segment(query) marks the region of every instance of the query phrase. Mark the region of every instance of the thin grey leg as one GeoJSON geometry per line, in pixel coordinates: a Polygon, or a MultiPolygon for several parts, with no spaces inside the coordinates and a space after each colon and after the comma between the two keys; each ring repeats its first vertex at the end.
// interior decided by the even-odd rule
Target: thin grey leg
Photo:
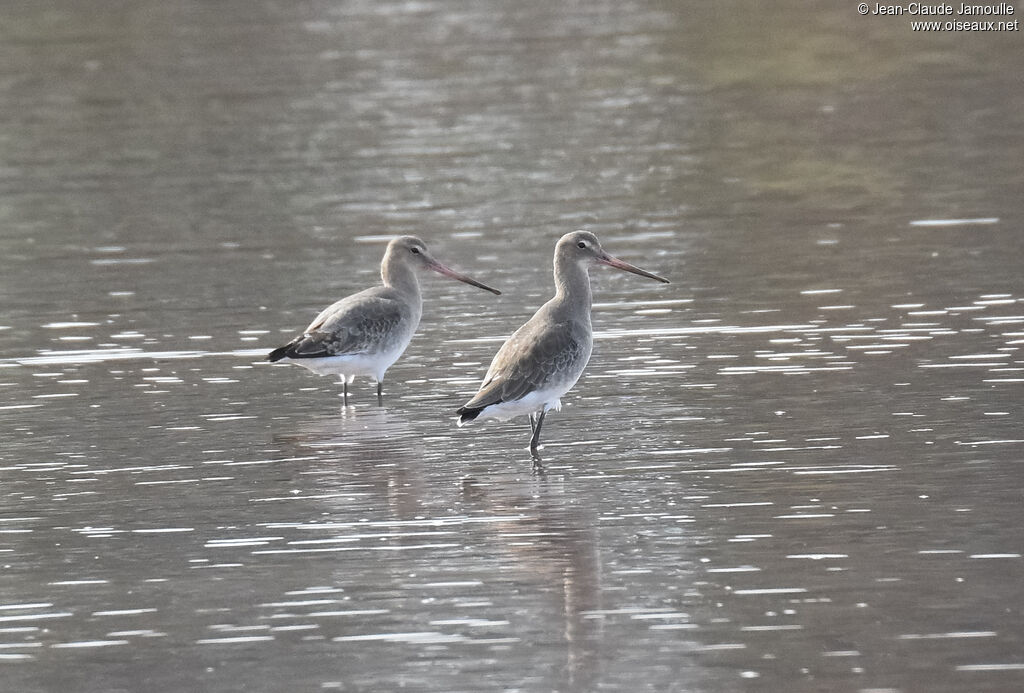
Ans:
{"type": "Polygon", "coordinates": [[[533,418],[531,414],[531,422],[533,430],[533,433],[530,444],[530,449],[532,453],[536,453],[539,442],[539,439],[542,425],[546,412],[545,410],[541,410],[537,416],[535,424],[533,418]]]}
{"type": "Polygon", "coordinates": [[[378,406],[383,406],[382,395],[382,382],[378,380],[377,385],[377,392],[378,406]]]}

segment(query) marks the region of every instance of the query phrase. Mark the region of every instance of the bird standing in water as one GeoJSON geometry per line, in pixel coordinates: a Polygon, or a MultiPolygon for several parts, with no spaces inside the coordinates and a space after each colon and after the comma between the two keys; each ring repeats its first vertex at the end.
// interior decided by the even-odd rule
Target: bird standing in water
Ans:
{"type": "Polygon", "coordinates": [[[382,284],[341,299],[322,311],[302,333],[287,344],[270,352],[267,360],[274,362],[287,359],[320,375],[334,374],[340,376],[343,386],[343,399],[347,405],[348,386],[356,376],[373,376],[377,382],[378,403],[382,402],[382,382],[386,371],[402,354],[410,342],[418,326],[422,313],[422,299],[417,273],[418,269],[428,269],[496,294],[501,292],[443,265],[429,253],[423,241],[414,236],[401,236],[388,243],[381,265],[382,284]]]}
{"type": "Polygon", "coordinates": [[[561,407],[560,398],[572,388],[583,373],[592,352],[591,295],[589,267],[594,264],[603,264],[666,283],[666,279],[613,257],[603,250],[596,236],[586,231],[575,231],[562,236],[555,247],[554,262],[555,296],[546,303],[502,345],[492,362],[477,394],[457,411],[460,426],[479,418],[505,420],[524,414],[529,414],[532,433],[530,449],[536,461],[541,428],[546,412],[561,407]]]}

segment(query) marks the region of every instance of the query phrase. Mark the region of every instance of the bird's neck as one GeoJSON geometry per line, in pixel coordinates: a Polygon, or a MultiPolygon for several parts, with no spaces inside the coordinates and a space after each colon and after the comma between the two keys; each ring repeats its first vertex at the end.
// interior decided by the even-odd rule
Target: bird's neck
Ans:
{"type": "Polygon", "coordinates": [[[381,267],[381,275],[384,285],[397,290],[403,294],[416,298],[420,298],[420,288],[418,278],[415,270],[407,264],[398,261],[390,255],[385,257],[381,267]]]}
{"type": "Polygon", "coordinates": [[[588,269],[586,264],[579,262],[556,257],[554,271],[556,290],[555,301],[572,315],[583,321],[589,322],[592,298],[588,269]]]}

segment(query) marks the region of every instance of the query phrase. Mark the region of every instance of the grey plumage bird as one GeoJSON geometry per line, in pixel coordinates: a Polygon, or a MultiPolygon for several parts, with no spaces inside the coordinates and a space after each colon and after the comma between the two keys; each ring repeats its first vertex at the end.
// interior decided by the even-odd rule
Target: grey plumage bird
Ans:
{"type": "Polygon", "coordinates": [[[561,397],[573,387],[584,371],[592,352],[591,295],[589,267],[594,264],[603,264],[666,283],[666,279],[618,259],[605,252],[594,233],[575,231],[562,236],[555,247],[554,262],[555,296],[546,303],[502,345],[494,358],[476,395],[456,411],[460,427],[473,420],[492,418],[504,420],[525,414],[529,414],[532,433],[530,449],[536,455],[542,425],[547,410],[561,408],[561,397]]]}
{"type": "Polygon", "coordinates": [[[427,269],[497,294],[501,292],[445,266],[431,255],[422,240],[413,236],[401,236],[388,243],[381,265],[382,284],[341,299],[322,311],[302,333],[286,344],[270,352],[267,358],[272,362],[288,360],[321,375],[339,375],[343,386],[343,396],[347,404],[348,386],[356,376],[372,376],[377,380],[378,401],[382,396],[382,381],[387,370],[403,353],[413,337],[422,316],[422,299],[417,271],[427,269]]]}

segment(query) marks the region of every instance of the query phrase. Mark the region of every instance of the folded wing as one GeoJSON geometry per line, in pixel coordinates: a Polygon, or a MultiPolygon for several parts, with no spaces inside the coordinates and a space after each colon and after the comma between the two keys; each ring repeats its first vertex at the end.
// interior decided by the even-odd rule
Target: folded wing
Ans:
{"type": "Polygon", "coordinates": [[[321,358],[368,353],[386,341],[390,335],[394,334],[403,318],[403,308],[399,302],[384,296],[358,294],[337,302],[320,313],[304,332],[286,345],[271,352],[268,358],[272,362],[286,357],[294,359],[311,358],[321,358]]]}
{"type": "Polygon", "coordinates": [[[547,324],[541,330],[528,323],[505,342],[493,360],[481,388],[473,398],[457,411],[465,421],[475,418],[484,408],[504,402],[516,401],[535,391],[541,391],[578,378],[589,357],[589,346],[572,324],[567,322],[553,325],[547,324]]]}

